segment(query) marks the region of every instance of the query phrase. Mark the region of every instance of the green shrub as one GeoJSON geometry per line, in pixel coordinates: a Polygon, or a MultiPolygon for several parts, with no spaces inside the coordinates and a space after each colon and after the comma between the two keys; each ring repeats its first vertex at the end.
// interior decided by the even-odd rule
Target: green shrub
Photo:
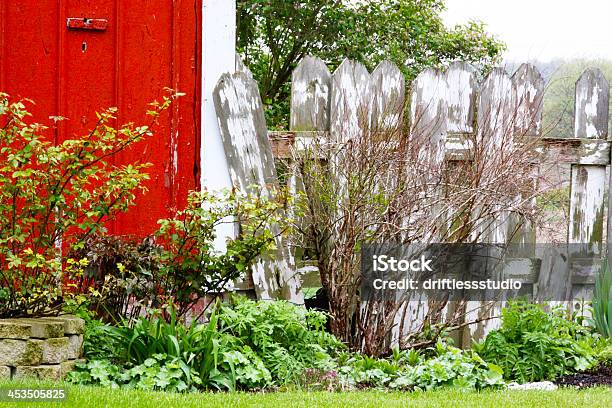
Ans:
{"type": "Polygon", "coordinates": [[[285,225],[281,210],[287,201],[281,192],[276,192],[269,197],[263,197],[255,191],[250,195],[235,190],[216,192],[190,192],[186,209],[180,210],[174,218],[160,220],[158,232],[138,243],[126,237],[92,236],[73,257],[87,259],[82,281],[86,289],[92,284],[100,294],[91,304],[91,308],[105,321],[118,322],[125,318],[132,319],[148,308],[160,308],[170,300],[176,307],[175,313],[182,319],[200,300],[208,295],[216,296],[224,291],[227,284],[249,271],[252,265],[274,247],[274,237],[267,226],[273,223],[285,225]],[[214,249],[215,229],[218,225],[240,219],[240,230],[236,238],[227,241],[225,253],[214,249]]]}
{"type": "MultiPolygon", "coordinates": [[[[181,379],[188,388],[228,390],[241,389],[257,389],[287,383],[308,368],[320,368],[333,366],[332,353],[342,345],[332,336],[324,331],[326,317],[323,313],[307,311],[303,308],[279,301],[257,302],[237,298],[233,305],[216,305],[206,324],[193,323],[187,327],[179,320],[174,307],[168,306],[165,311],[158,311],[148,317],[116,326],[101,325],[94,322],[86,332],[85,345],[85,355],[89,361],[77,367],[77,372],[70,377],[72,381],[83,384],[103,384],[108,381],[127,386],[142,377],[133,376],[135,367],[148,366],[147,372],[154,376],[166,365],[178,366],[186,377],[181,379]],[[100,371],[102,366],[109,374],[101,379],[92,373],[93,367],[100,371]]],[[[155,389],[165,389],[148,383],[147,387],[155,389]]]]}
{"type": "Polygon", "coordinates": [[[162,311],[157,311],[147,318],[141,318],[130,324],[124,324],[117,326],[100,325],[96,322],[92,329],[86,331],[84,354],[90,361],[77,367],[77,373],[71,376],[71,381],[83,384],[99,384],[104,385],[104,381],[114,381],[119,385],[127,385],[133,381],[138,381],[139,377],[132,375],[137,367],[147,367],[147,373],[161,370],[166,364],[177,365],[190,380],[184,383],[190,387],[210,389],[227,389],[263,387],[271,382],[270,375],[254,352],[246,347],[241,347],[235,343],[234,339],[218,330],[218,317],[214,310],[207,324],[199,324],[195,322],[188,326],[183,325],[177,317],[175,308],[169,305],[165,313],[170,317],[167,322],[162,316],[162,311]],[[92,373],[92,368],[99,370],[101,365],[110,373],[108,378],[102,379],[92,373]],[[128,382],[117,382],[118,378],[129,378],[128,382]],[[98,348],[103,343],[111,346],[98,348]]]}
{"type": "Polygon", "coordinates": [[[591,334],[587,328],[567,318],[563,309],[557,307],[547,314],[542,305],[535,305],[522,302],[514,302],[502,311],[502,327],[488,334],[485,340],[475,345],[474,350],[487,361],[495,363],[503,368],[505,378],[522,383],[532,381],[551,380],[570,372],[586,370],[595,360],[589,352],[591,334]]]}
{"type": "Polygon", "coordinates": [[[247,346],[256,352],[272,375],[275,384],[283,384],[293,380],[306,368],[333,368],[332,355],[344,346],[337,339],[325,330],[327,315],[319,311],[309,310],[284,301],[264,302],[256,302],[245,298],[235,297],[232,303],[221,306],[219,314],[220,327],[225,332],[236,338],[238,343],[247,346]]]}
{"type": "Polygon", "coordinates": [[[116,327],[95,325],[86,333],[85,352],[89,362],[77,366],[77,371],[69,377],[76,383],[134,387],[148,389],[181,391],[188,390],[254,390],[280,386],[322,390],[333,390],[357,388],[373,388],[404,390],[428,390],[443,387],[477,390],[504,385],[501,367],[486,362],[473,351],[463,351],[440,342],[435,347],[423,351],[394,349],[392,356],[383,359],[347,352],[346,347],[325,330],[327,316],[323,313],[309,310],[283,301],[255,301],[236,297],[228,304],[216,304],[206,324],[181,325],[172,306],[167,309],[168,321],[162,318],[162,313],[138,320],[134,324],[116,327]],[[113,347],[90,350],[105,342],[113,347]]]}
{"type": "MultiPolygon", "coordinates": [[[[65,268],[66,262],[62,257],[61,248],[68,248],[81,245],[85,237],[102,229],[105,222],[135,203],[136,191],[145,189],[139,184],[148,177],[144,171],[146,164],[116,166],[112,164],[115,155],[152,134],[149,126],[126,125],[118,129],[113,126],[115,110],[111,109],[99,114],[96,126],[81,139],[70,139],[57,144],[52,143],[53,134],[44,126],[27,122],[28,113],[23,102],[11,102],[6,94],[0,93],[0,194],[0,317],[35,316],[60,312],[63,298],[70,294],[62,284],[72,278],[68,272],[79,272],[84,264],[73,263],[74,268],[65,268]]],[[[165,97],[163,104],[155,103],[149,113],[152,125],[158,115],[169,106],[172,97],[165,97]]]]}

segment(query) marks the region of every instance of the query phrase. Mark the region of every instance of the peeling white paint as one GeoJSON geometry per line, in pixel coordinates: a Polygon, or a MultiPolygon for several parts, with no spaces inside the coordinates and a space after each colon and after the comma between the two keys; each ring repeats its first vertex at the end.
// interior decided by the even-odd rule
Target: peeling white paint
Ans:
{"type": "MultiPolygon", "coordinates": [[[[222,138],[232,181],[242,191],[256,192],[264,198],[271,196],[270,187],[279,187],[270,141],[268,137],[263,109],[257,83],[245,73],[236,73],[232,75],[224,74],[215,88],[214,99],[218,114],[222,138]]],[[[296,273],[295,262],[277,224],[271,224],[266,226],[275,238],[276,251],[271,258],[260,259],[252,269],[252,276],[259,299],[274,299],[283,298],[297,304],[303,304],[303,295],[301,291],[299,278],[296,273]]]]}
{"type": "Polygon", "coordinates": [[[440,71],[432,69],[427,69],[418,76],[413,83],[413,91],[411,101],[411,123],[410,138],[427,138],[430,142],[428,148],[419,153],[424,161],[429,155],[435,163],[441,163],[445,155],[445,148],[447,129],[447,103],[446,98],[448,94],[447,85],[443,75],[440,71]]]}
{"type": "Polygon", "coordinates": [[[455,132],[468,133],[473,131],[473,119],[476,90],[476,78],[475,69],[467,63],[454,63],[444,72],[447,91],[446,99],[448,114],[448,121],[447,128],[448,132],[455,132]]]}
{"type": "Polygon", "coordinates": [[[598,166],[576,165],[572,167],[572,176],[571,180],[572,186],[569,223],[569,233],[568,242],[579,244],[589,244],[590,250],[597,250],[601,242],[597,243],[593,242],[593,236],[595,229],[602,231],[603,227],[604,190],[606,183],[606,175],[605,166],[598,166]]]}
{"type": "Polygon", "coordinates": [[[515,73],[512,78],[516,91],[516,101],[515,126],[514,133],[520,135],[528,135],[535,136],[541,134],[542,126],[542,119],[544,88],[544,80],[537,68],[530,64],[522,64],[515,73]]]}
{"type": "Polygon", "coordinates": [[[598,138],[598,131],[595,125],[598,113],[599,96],[601,89],[598,84],[594,84],[593,88],[589,91],[586,87],[582,87],[578,88],[576,97],[578,106],[581,106],[585,116],[576,115],[575,122],[575,128],[579,130],[580,121],[585,121],[585,131],[584,135],[576,135],[588,138],[598,138]]]}
{"type": "Polygon", "coordinates": [[[609,86],[607,81],[599,69],[588,68],[584,72],[576,83],[575,98],[575,110],[574,137],[579,138],[606,138],[608,134],[608,116],[609,86]]]}
{"type": "Polygon", "coordinates": [[[478,106],[478,110],[479,140],[484,141],[489,149],[498,149],[502,148],[504,144],[511,144],[512,140],[509,136],[511,135],[513,129],[512,124],[514,112],[516,93],[514,85],[506,72],[500,68],[495,68],[487,77],[481,87],[478,106]]]}
{"type": "Polygon", "coordinates": [[[333,74],[332,81],[330,119],[330,132],[332,140],[342,143],[358,136],[363,130],[363,125],[370,123],[373,98],[371,77],[366,68],[361,63],[345,59],[333,74]]]}
{"type": "Polygon", "coordinates": [[[405,80],[403,74],[396,65],[388,61],[382,61],[372,73],[372,81],[374,89],[372,120],[372,127],[377,130],[390,129],[396,129],[401,125],[403,109],[405,88],[405,80]]]}
{"type": "Polygon", "coordinates": [[[240,157],[228,158],[235,164],[230,169],[232,180],[238,181],[241,190],[246,191],[251,184],[265,184],[270,177],[264,173],[264,167],[261,162],[261,158],[265,156],[257,142],[258,138],[257,132],[253,125],[256,121],[252,113],[257,110],[258,102],[246,87],[244,81],[233,81],[234,86],[221,89],[219,93],[221,103],[228,107],[227,120],[228,131],[232,138],[234,148],[240,157]],[[246,178],[234,173],[237,165],[242,166],[242,173],[246,178]]]}
{"type": "Polygon", "coordinates": [[[314,131],[316,130],[327,131],[329,126],[329,109],[331,81],[331,75],[326,65],[321,59],[314,57],[305,57],[298,65],[292,74],[291,113],[290,124],[291,130],[298,131],[314,131]]]}

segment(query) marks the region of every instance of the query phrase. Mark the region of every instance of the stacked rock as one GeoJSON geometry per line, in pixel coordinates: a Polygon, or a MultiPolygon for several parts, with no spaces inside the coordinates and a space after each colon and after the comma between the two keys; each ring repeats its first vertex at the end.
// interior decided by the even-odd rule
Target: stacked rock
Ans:
{"type": "Polygon", "coordinates": [[[60,380],[72,369],[82,354],[83,341],[84,321],[77,317],[69,315],[62,315],[55,317],[8,319],[0,319],[0,379],[10,379],[33,378],[47,380],[60,380]]]}

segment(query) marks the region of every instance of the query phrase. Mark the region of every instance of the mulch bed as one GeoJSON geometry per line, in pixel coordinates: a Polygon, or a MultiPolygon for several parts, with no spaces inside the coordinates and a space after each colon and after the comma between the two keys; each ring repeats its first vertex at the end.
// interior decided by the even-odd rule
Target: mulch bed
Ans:
{"type": "Polygon", "coordinates": [[[554,381],[554,383],[560,386],[569,386],[581,389],[596,386],[612,386],[612,366],[602,366],[598,367],[598,368],[579,373],[564,376],[554,381]]]}

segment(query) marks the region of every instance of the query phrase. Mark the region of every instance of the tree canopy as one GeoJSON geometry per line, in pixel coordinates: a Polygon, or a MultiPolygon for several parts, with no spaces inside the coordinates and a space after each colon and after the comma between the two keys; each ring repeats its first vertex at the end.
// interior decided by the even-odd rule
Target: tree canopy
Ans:
{"type": "Polygon", "coordinates": [[[486,32],[483,24],[475,21],[449,29],[443,23],[441,15],[445,8],[444,0],[247,0],[237,0],[237,39],[238,51],[258,82],[271,125],[282,126],[287,120],[291,74],[297,63],[306,55],[314,55],[321,58],[334,68],[346,57],[360,61],[372,70],[382,60],[390,60],[396,63],[410,80],[426,67],[440,67],[455,60],[464,60],[485,68],[497,62],[504,48],[502,43],[486,32]]]}

